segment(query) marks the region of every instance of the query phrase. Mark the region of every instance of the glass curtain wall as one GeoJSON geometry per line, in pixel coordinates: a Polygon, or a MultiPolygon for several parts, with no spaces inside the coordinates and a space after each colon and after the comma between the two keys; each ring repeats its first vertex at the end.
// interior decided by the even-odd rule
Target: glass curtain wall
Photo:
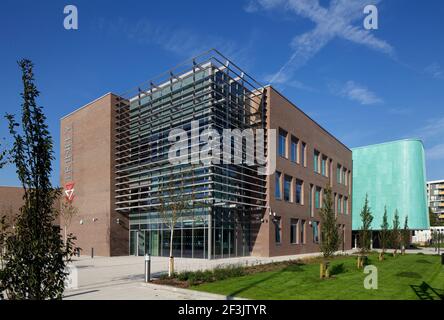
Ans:
{"type": "MultiPolygon", "coordinates": [[[[209,58],[192,60],[191,67],[168,73],[160,80],[150,82],[147,89],[137,88],[137,94],[129,94],[129,98],[120,97],[116,107],[116,210],[130,216],[130,254],[135,255],[149,254],[169,257],[172,224],[174,225],[173,240],[173,256],[178,257],[205,258],[218,258],[248,255],[250,251],[250,230],[253,213],[265,210],[265,177],[257,175],[257,167],[244,164],[201,163],[172,165],[167,156],[173,143],[168,138],[172,129],[183,129],[188,135],[188,157],[196,145],[198,149],[205,145],[205,141],[189,139],[193,133],[198,135],[207,129],[215,129],[222,134],[223,129],[239,130],[261,128],[265,127],[264,99],[262,89],[248,76],[230,63],[217,52],[212,52],[209,58]],[[192,124],[193,120],[200,125],[197,129],[192,124]],[[182,204],[175,207],[174,203],[182,204]]],[[[231,146],[231,157],[235,152],[235,146],[240,148],[243,160],[249,147],[243,138],[238,146],[234,137],[231,146]]]]}

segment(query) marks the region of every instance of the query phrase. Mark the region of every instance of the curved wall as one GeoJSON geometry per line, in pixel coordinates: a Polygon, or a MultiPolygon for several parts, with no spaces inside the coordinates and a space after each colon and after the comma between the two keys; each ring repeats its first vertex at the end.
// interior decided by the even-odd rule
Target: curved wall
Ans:
{"type": "Polygon", "coordinates": [[[372,230],[379,230],[384,212],[384,206],[387,207],[388,220],[391,228],[396,208],[399,212],[401,228],[403,227],[405,218],[407,214],[409,229],[429,229],[427,203],[424,147],[420,140],[408,139],[352,149],[353,157],[353,230],[357,230],[361,227],[360,213],[363,206],[366,193],[368,194],[369,203],[374,218],[372,225],[372,230]]]}

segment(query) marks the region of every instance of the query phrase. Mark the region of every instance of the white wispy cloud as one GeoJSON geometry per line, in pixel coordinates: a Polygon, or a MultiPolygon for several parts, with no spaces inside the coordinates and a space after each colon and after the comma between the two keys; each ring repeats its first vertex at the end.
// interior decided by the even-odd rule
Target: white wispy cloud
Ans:
{"type": "Polygon", "coordinates": [[[426,157],[430,160],[443,160],[444,158],[444,144],[438,144],[426,150],[426,157]]]}
{"type": "Polygon", "coordinates": [[[353,81],[349,80],[344,84],[340,85],[336,84],[330,84],[329,86],[330,92],[336,95],[347,98],[350,100],[355,101],[363,105],[370,105],[379,104],[383,103],[383,99],[379,97],[373,92],[368,89],[368,88],[353,81]]]}
{"type": "Polygon", "coordinates": [[[437,79],[444,79],[444,71],[438,63],[435,62],[431,64],[424,69],[425,73],[437,79]]]}
{"type": "Polygon", "coordinates": [[[219,50],[225,55],[245,67],[247,65],[251,63],[251,56],[250,51],[252,47],[252,43],[257,36],[253,33],[249,40],[240,45],[235,42],[218,35],[213,35],[196,30],[179,27],[174,27],[146,19],[142,19],[134,21],[124,18],[117,19],[112,21],[101,18],[95,22],[95,27],[101,31],[110,35],[124,37],[129,40],[142,45],[154,45],[179,56],[185,58],[191,57],[210,49],[215,48],[219,50]]]}
{"type": "MultiPolygon", "coordinates": [[[[253,12],[261,9],[266,10],[270,10],[278,8],[287,10],[292,12],[299,16],[309,19],[315,23],[314,29],[300,35],[295,36],[291,42],[293,53],[287,61],[274,76],[271,80],[271,83],[280,78],[283,73],[288,74],[289,78],[296,70],[304,65],[315,55],[331,41],[336,38],[341,38],[362,45],[374,50],[394,57],[394,49],[390,44],[383,40],[377,38],[370,32],[360,27],[351,25],[358,20],[362,21],[364,17],[363,12],[364,7],[368,4],[368,0],[331,0],[329,8],[322,7],[317,0],[254,0],[249,1],[247,12],[253,12]]],[[[373,5],[378,3],[382,0],[374,0],[373,5]]]]}
{"type": "Polygon", "coordinates": [[[439,137],[443,137],[444,135],[444,116],[440,117],[433,118],[427,121],[427,124],[422,127],[418,130],[417,131],[417,135],[424,139],[434,138],[439,137]]]}

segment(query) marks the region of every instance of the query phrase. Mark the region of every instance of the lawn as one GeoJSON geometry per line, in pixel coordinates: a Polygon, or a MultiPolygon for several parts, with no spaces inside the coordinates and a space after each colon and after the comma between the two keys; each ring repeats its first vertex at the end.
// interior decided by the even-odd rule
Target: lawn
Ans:
{"type": "Polygon", "coordinates": [[[288,266],[281,269],[268,272],[262,272],[224,280],[192,286],[191,289],[221,294],[228,296],[234,296],[255,299],[327,299],[334,300],[341,299],[410,300],[420,299],[435,300],[444,299],[444,267],[440,263],[441,258],[437,256],[412,254],[398,257],[387,257],[383,262],[379,262],[376,255],[370,255],[369,263],[376,266],[378,271],[378,289],[364,289],[364,280],[367,275],[361,270],[356,270],[356,256],[336,257],[331,264],[339,273],[326,280],[319,279],[319,263],[314,262],[305,264],[288,266]]]}

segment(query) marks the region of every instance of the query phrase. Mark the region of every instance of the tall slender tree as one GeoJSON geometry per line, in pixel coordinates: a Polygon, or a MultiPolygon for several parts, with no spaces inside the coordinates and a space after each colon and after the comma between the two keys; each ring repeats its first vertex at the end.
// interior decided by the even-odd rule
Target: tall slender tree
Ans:
{"type": "Polygon", "coordinates": [[[401,251],[402,255],[404,255],[406,249],[410,243],[410,231],[408,228],[408,216],[405,217],[404,226],[401,232],[401,237],[402,247],[401,251]]]}
{"type": "Polygon", "coordinates": [[[398,211],[396,208],[393,222],[393,227],[391,233],[391,242],[394,250],[393,255],[396,256],[397,252],[398,248],[399,250],[400,240],[400,224],[398,211]]]}
{"type": "Polygon", "coordinates": [[[372,215],[368,200],[368,195],[366,195],[363,208],[362,209],[360,215],[362,224],[359,231],[359,246],[361,253],[365,254],[366,253],[370,251],[371,241],[371,224],[373,220],[373,215],[372,215]]]}
{"type": "MultiPolygon", "coordinates": [[[[331,258],[338,249],[340,244],[340,236],[337,223],[337,218],[334,211],[334,207],[331,189],[328,185],[324,190],[323,204],[320,211],[321,233],[321,240],[320,249],[325,259],[331,258]]],[[[327,269],[327,263],[325,260],[321,267],[321,277],[325,276],[328,277],[329,273],[327,269]]]]}
{"type": "Polygon", "coordinates": [[[14,234],[6,240],[5,266],[0,273],[0,291],[4,290],[9,299],[61,299],[64,291],[65,281],[67,277],[66,264],[70,262],[73,251],[73,237],[69,237],[65,246],[60,232],[60,228],[54,224],[57,212],[53,205],[61,192],[52,186],[50,179],[52,168],[51,162],[54,158],[53,149],[53,142],[46,123],[46,118],[41,107],[37,105],[36,98],[40,95],[34,82],[33,64],[30,60],[24,59],[18,62],[22,75],[23,90],[21,94],[22,106],[21,124],[17,123],[13,115],[6,115],[9,125],[9,130],[14,142],[10,155],[11,161],[16,167],[16,172],[24,190],[24,202],[16,221],[14,234]]]}
{"type": "Polygon", "coordinates": [[[387,209],[385,205],[384,209],[383,220],[382,219],[381,229],[379,235],[380,242],[381,248],[381,252],[379,257],[379,261],[384,259],[384,255],[388,245],[390,238],[390,234],[388,220],[387,209]]]}

